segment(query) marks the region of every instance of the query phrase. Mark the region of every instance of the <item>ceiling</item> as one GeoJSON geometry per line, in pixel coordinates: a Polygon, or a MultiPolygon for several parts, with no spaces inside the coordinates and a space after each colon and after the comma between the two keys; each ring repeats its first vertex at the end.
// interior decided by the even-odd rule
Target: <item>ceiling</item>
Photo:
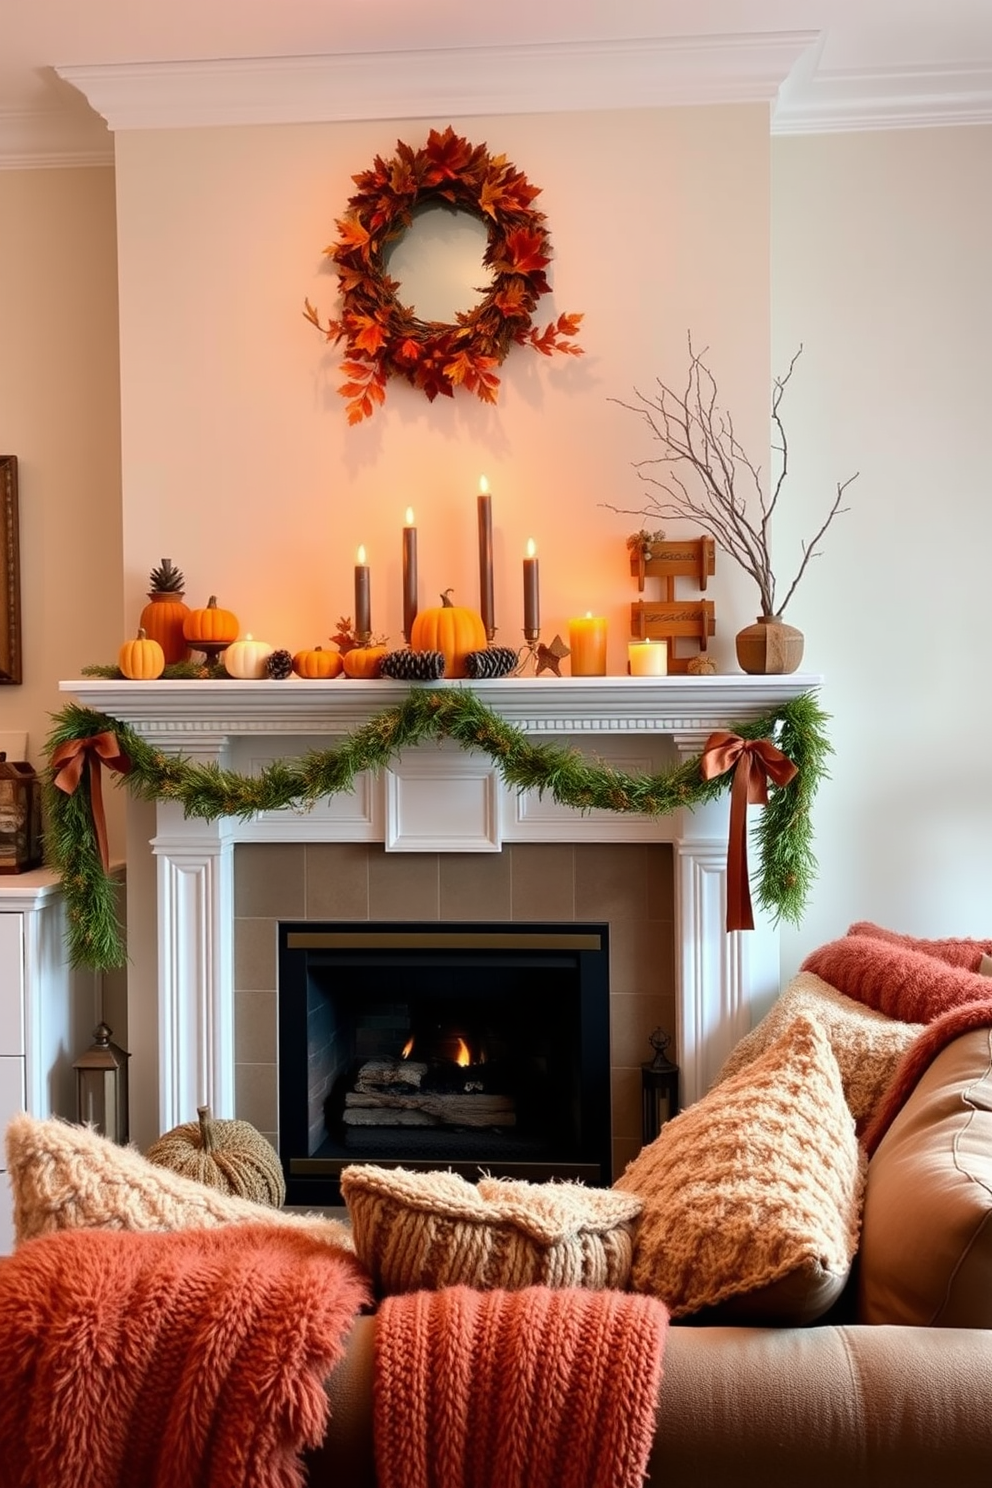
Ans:
{"type": "Polygon", "coordinates": [[[0,166],[54,165],[112,159],[112,129],[251,120],[250,89],[267,100],[259,119],[432,116],[545,109],[600,107],[768,98],[776,132],[992,122],[992,0],[543,0],[500,0],[499,6],[459,0],[373,0],[363,5],[326,0],[0,0],[0,166]],[[142,112],[137,97],[156,97],[156,112],[142,112]]]}

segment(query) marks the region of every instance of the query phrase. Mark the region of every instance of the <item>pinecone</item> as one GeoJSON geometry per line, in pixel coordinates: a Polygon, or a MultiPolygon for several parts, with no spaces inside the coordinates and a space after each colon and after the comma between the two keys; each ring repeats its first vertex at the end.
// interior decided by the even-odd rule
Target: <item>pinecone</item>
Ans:
{"type": "Polygon", "coordinates": [[[293,661],[292,654],[286,649],[275,649],[268,657],[265,664],[268,677],[275,680],[283,680],[291,675],[293,668],[293,661]]]}
{"type": "Polygon", "coordinates": [[[465,659],[466,676],[475,680],[499,678],[510,674],[518,667],[518,655],[512,648],[504,646],[493,646],[468,653],[465,659]]]}
{"type": "Polygon", "coordinates": [[[185,582],[183,573],[174,566],[170,558],[164,558],[159,565],[151,570],[150,576],[151,592],[155,594],[176,594],[181,596],[184,591],[185,582]]]}
{"type": "Polygon", "coordinates": [[[442,652],[434,651],[414,651],[407,649],[401,649],[389,653],[383,658],[380,675],[394,680],[417,681],[436,681],[444,675],[445,659],[442,652]]]}

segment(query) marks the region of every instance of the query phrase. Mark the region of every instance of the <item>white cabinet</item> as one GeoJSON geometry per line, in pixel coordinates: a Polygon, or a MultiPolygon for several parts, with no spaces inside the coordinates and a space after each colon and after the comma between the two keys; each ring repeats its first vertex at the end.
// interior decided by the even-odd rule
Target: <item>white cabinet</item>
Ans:
{"type": "MultiPolygon", "coordinates": [[[[0,1129],[5,1130],[10,1117],[23,1110],[39,1116],[58,1115],[75,1118],[74,1060],[89,1044],[95,1020],[92,974],[73,974],[67,963],[64,944],[64,907],[55,876],[43,868],[29,873],[0,878],[0,1129]]],[[[7,1180],[5,1152],[0,1148],[0,1254],[10,1250],[12,1242],[12,1200],[7,1180]]]]}

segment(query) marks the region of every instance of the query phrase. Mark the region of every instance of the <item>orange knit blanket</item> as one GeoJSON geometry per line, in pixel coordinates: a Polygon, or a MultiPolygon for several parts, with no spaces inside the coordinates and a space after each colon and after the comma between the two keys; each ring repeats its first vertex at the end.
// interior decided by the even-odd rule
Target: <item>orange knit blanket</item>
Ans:
{"type": "Polygon", "coordinates": [[[0,1483],[3,1488],[234,1488],[297,1488],[305,1482],[299,1453],[323,1439],[328,1407],[322,1383],[342,1355],[351,1320],[368,1298],[367,1284],[355,1257],[287,1228],[241,1225],[175,1234],[74,1230],[31,1240],[0,1262],[0,1483]]]}
{"type": "Polygon", "coordinates": [[[378,1315],[374,1385],[376,1463],[379,1488],[642,1488],[652,1442],[668,1314],[658,1300],[640,1294],[533,1287],[515,1291],[478,1292],[462,1286],[387,1298],[378,1315]]]}

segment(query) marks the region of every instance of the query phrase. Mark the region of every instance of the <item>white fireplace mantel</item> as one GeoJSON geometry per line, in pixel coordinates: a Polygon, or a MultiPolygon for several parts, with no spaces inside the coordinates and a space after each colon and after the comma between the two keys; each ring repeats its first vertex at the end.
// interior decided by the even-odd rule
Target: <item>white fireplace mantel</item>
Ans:
{"type": "MultiPolygon", "coordinates": [[[[725,933],[726,800],[660,820],[544,807],[526,813],[526,799],[501,784],[495,765],[480,753],[426,744],[394,760],[378,780],[359,781],[349,798],[337,797],[310,812],[287,810],[252,819],[188,820],[174,803],[158,803],[152,848],[157,864],[159,1130],[169,1130],[206,1102],[218,1116],[234,1116],[233,848],[242,841],[382,841],[387,851],[498,851],[506,840],[671,841],[675,852],[678,1044],[684,1105],[702,1095],[736,1040],[750,1027],[752,1007],[766,1003],[778,990],[778,935],[757,913],[755,932],[725,933]],[[434,841],[430,825],[436,814],[441,825],[434,841]]],[[[132,682],[84,679],[59,684],[80,703],[127,724],[151,744],[192,759],[250,771],[270,760],[326,747],[409,695],[408,683],[290,679],[283,681],[132,682]]],[[[651,678],[527,678],[430,684],[439,688],[468,687],[504,719],[529,734],[566,740],[624,768],[659,768],[659,759],[693,756],[713,729],[752,720],[820,685],[818,676],[759,677],[729,676],[651,678]]]]}

